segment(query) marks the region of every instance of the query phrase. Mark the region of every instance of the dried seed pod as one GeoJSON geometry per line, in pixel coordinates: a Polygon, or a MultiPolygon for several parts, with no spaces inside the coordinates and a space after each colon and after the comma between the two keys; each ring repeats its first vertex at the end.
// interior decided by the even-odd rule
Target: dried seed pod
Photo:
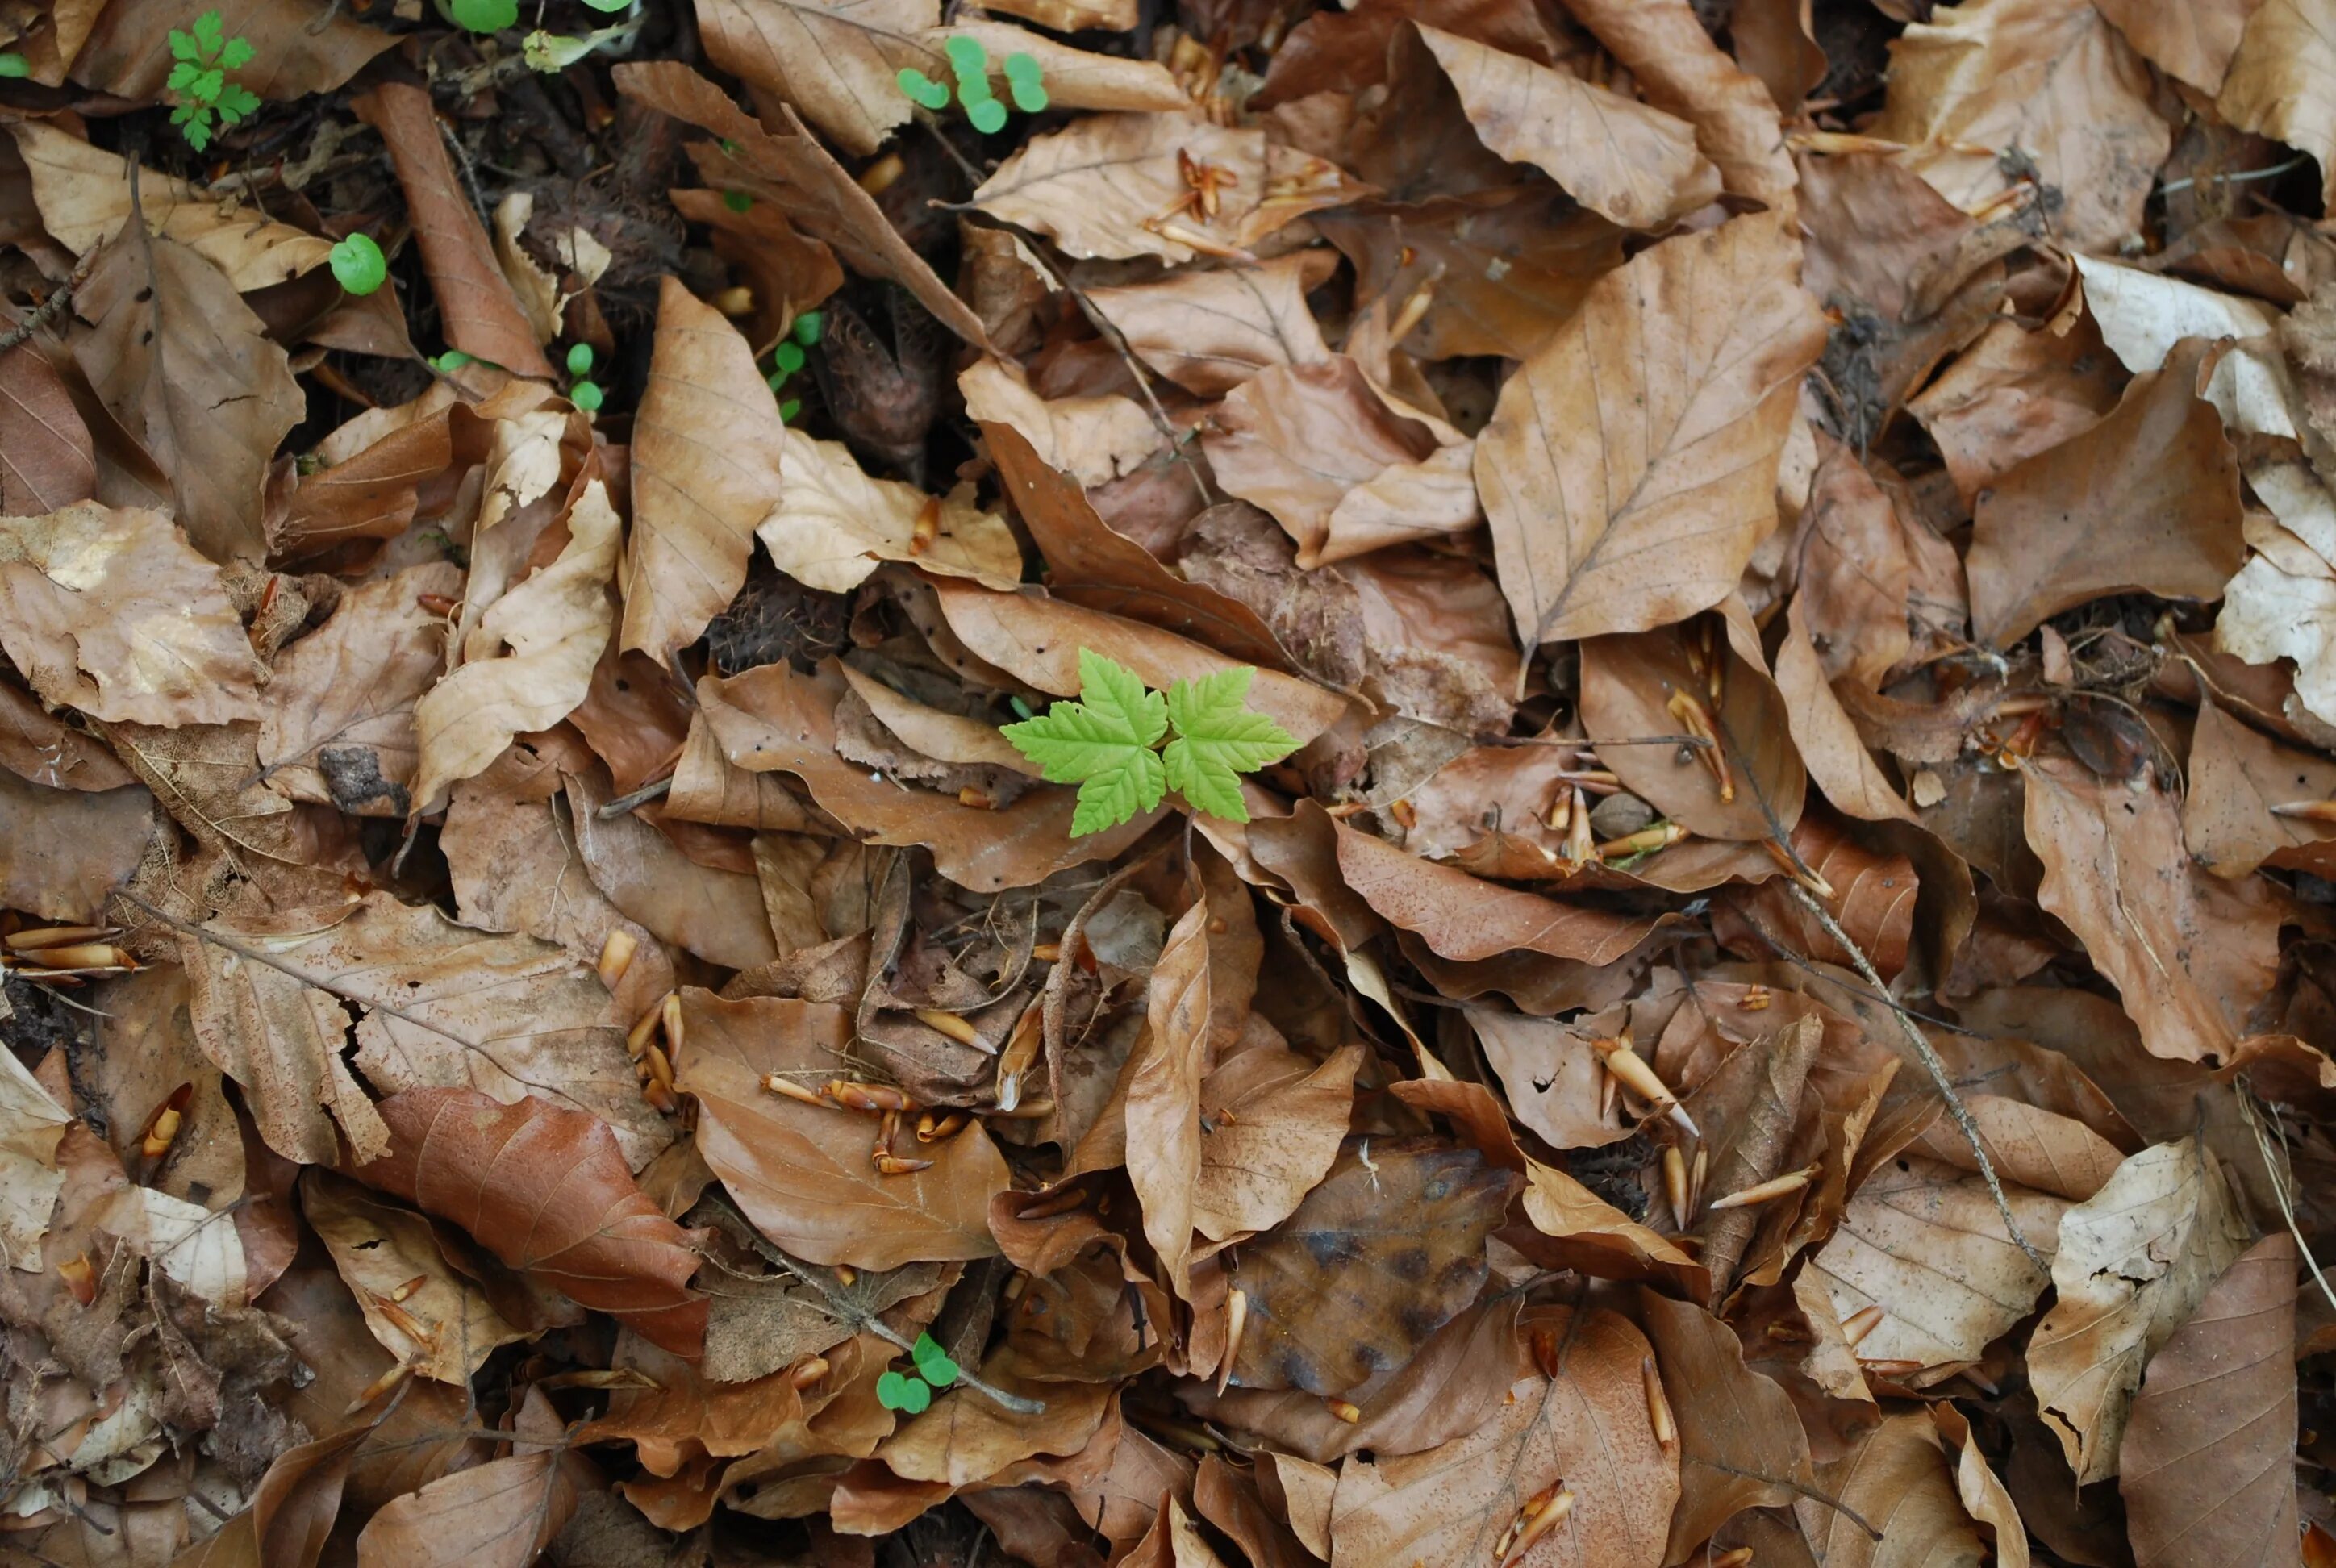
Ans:
{"type": "Polygon", "coordinates": [[[970,1122],[968,1114],[961,1110],[952,1110],[937,1116],[930,1112],[920,1114],[916,1129],[916,1136],[920,1144],[945,1141],[957,1135],[970,1122]]]}
{"type": "Polygon", "coordinates": [[[1348,1400],[1333,1398],[1325,1400],[1326,1407],[1335,1418],[1346,1424],[1353,1425],[1360,1423],[1362,1413],[1359,1407],[1348,1400]]]}
{"type": "Polygon", "coordinates": [[[618,927],[611,929],[606,937],[596,964],[596,969],[603,984],[613,990],[629,968],[638,949],[638,940],[628,930],[618,927]]]}
{"type": "Polygon", "coordinates": [[[875,1167],[881,1174],[889,1175],[905,1174],[930,1169],[934,1163],[930,1160],[906,1158],[887,1154],[880,1154],[874,1161],[875,1167]]]}
{"type": "Polygon", "coordinates": [[[915,1108],[912,1101],[904,1091],[891,1086],[855,1083],[839,1079],[831,1079],[822,1086],[821,1093],[844,1108],[871,1113],[879,1113],[889,1110],[898,1112],[915,1108]]]}
{"type": "Polygon", "coordinates": [[[57,1272],[78,1304],[85,1308],[92,1303],[97,1294],[97,1281],[95,1271],[84,1251],[56,1264],[57,1272]]]}
{"type": "Polygon", "coordinates": [[[664,1005],[663,999],[644,1012],[628,1031],[626,1043],[628,1053],[638,1058],[663,1019],[664,1005]]]}
{"type": "Polygon", "coordinates": [[[1655,1361],[1650,1356],[1642,1359],[1642,1379],[1651,1429],[1660,1446],[1668,1453],[1675,1449],[1679,1440],[1677,1425],[1655,1361]]]}
{"type": "Polygon", "coordinates": [[[1526,1521],[1508,1555],[1503,1560],[1504,1567],[1522,1560],[1543,1537],[1570,1516],[1574,1503],[1573,1495],[1561,1485],[1552,1496],[1526,1521]]]}
{"type": "Polygon", "coordinates": [[[986,1046],[975,1027],[959,1014],[938,1009],[920,1008],[913,1010],[913,1016],[920,1022],[959,1043],[988,1052],[989,1048],[986,1046]]]}
{"type": "Polygon", "coordinates": [[[22,953],[85,944],[110,935],[113,928],[83,925],[42,928],[13,933],[5,938],[5,945],[11,951],[22,953]]]}
{"type": "Polygon", "coordinates": [[[767,1091],[808,1105],[826,1109],[839,1108],[816,1092],[780,1074],[773,1073],[762,1078],[762,1087],[767,1091]]]}
{"type": "Polygon", "coordinates": [[[832,1366],[824,1356],[813,1355],[798,1363],[790,1374],[790,1383],[798,1390],[806,1389],[815,1385],[827,1376],[832,1366]]]}
{"type": "Polygon", "coordinates": [[[1853,1349],[1859,1345],[1875,1330],[1887,1316],[1885,1309],[1878,1303],[1870,1303],[1842,1320],[1841,1327],[1845,1342],[1853,1349]]]}
{"type": "Polygon", "coordinates": [[[1666,1198],[1679,1225],[1685,1227],[1691,1222],[1691,1204],[1687,1162],[1677,1144],[1664,1145],[1661,1157],[1662,1178],[1666,1198]]]}
{"type": "Polygon", "coordinates": [[[1220,1395],[1225,1391],[1241,1346],[1248,1314],[1248,1295],[1240,1288],[1231,1288],[1227,1294],[1227,1337],[1217,1376],[1216,1389],[1220,1395]]]}
{"type": "Polygon", "coordinates": [[[1800,1190],[1809,1185],[1821,1168],[1819,1164],[1813,1164],[1714,1200],[1708,1207],[1715,1212],[1749,1206],[1767,1202],[1800,1190]]]}

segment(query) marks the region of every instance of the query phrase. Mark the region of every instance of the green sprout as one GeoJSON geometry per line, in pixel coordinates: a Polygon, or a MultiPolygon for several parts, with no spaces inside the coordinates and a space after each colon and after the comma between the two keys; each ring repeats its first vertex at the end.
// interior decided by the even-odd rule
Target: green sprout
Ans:
{"type": "Polygon", "coordinates": [[[473,356],[461,350],[450,348],[428,362],[434,370],[443,375],[446,375],[477,362],[473,356]]]}
{"type": "Polygon", "coordinates": [[[1238,776],[1281,759],[1299,743],[1270,716],[1247,707],[1247,696],[1257,671],[1249,666],[1175,682],[1165,694],[1148,689],[1135,672],[1086,648],[1079,649],[1080,697],[1054,703],[1045,716],[1004,726],[1000,732],[1054,783],[1077,783],[1080,786],[1070,833],[1079,837],[1115,826],[1159,805],[1166,790],[1173,787],[1194,810],[1236,823],[1249,820],[1238,776]]]}
{"type": "Polygon", "coordinates": [[[362,232],[351,234],[334,245],[327,256],[334,276],[346,292],[353,296],[368,296],[379,289],[387,278],[387,262],[376,241],[362,232]]]}
{"type": "Polygon", "coordinates": [[[565,356],[565,365],[569,374],[578,378],[571,386],[569,395],[570,401],[576,407],[588,413],[596,413],[605,404],[604,390],[589,377],[596,362],[595,352],[589,344],[579,342],[570,346],[565,356]]]}
{"type": "Polygon", "coordinates": [[[518,0],[448,0],[447,12],[457,24],[472,33],[483,34],[497,33],[516,25],[519,15],[518,0]]]}
{"type": "Polygon", "coordinates": [[[197,17],[192,34],[172,28],[167,39],[174,62],[165,86],[180,95],[170,122],[180,126],[189,145],[199,153],[206,150],[214,138],[214,119],[219,127],[232,126],[256,111],[261,101],[245,86],[227,80],[226,73],[250,63],[257,52],[247,38],[226,38],[219,12],[209,10],[197,17]]]}
{"type": "Polygon", "coordinates": [[[31,68],[28,61],[22,54],[14,52],[0,53],[0,79],[22,79],[29,76],[31,68]]]}
{"type": "MultiPolygon", "coordinates": [[[[975,130],[990,135],[1004,128],[1007,117],[1005,106],[998,101],[990,85],[987,51],[978,39],[959,34],[949,38],[943,45],[957,83],[956,95],[975,130]]],[[[1043,69],[1035,57],[1024,51],[1007,54],[1002,65],[1015,105],[1027,114],[1046,109],[1050,102],[1043,85],[1043,69]]],[[[899,71],[896,79],[902,92],[918,104],[937,112],[946,108],[951,96],[949,87],[912,67],[899,71]]]]}
{"type": "Polygon", "coordinates": [[[920,1413],[930,1407],[935,1389],[951,1387],[960,1376],[960,1368],[930,1334],[922,1332],[910,1350],[916,1371],[908,1373],[889,1369],[879,1378],[876,1389],[879,1403],[887,1409],[904,1410],[912,1415],[920,1413]]]}
{"type": "MultiPolygon", "coordinates": [[[[813,309],[800,314],[792,324],[787,334],[771,350],[774,369],[765,380],[774,394],[783,392],[788,382],[804,368],[808,359],[806,348],[819,340],[823,319],[823,313],[813,309]]],[[[781,407],[782,420],[792,420],[800,408],[800,400],[789,399],[781,407]]]]}

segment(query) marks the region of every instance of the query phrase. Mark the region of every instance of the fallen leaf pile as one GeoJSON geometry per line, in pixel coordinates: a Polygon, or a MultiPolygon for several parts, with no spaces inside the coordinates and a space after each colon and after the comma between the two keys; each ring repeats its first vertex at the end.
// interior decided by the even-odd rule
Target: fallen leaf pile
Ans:
{"type": "Polygon", "coordinates": [[[2336,1562],[2336,0],[16,0],[0,29],[0,1563],[94,1568],[876,1568],[2233,1567],[2336,1562]]]}

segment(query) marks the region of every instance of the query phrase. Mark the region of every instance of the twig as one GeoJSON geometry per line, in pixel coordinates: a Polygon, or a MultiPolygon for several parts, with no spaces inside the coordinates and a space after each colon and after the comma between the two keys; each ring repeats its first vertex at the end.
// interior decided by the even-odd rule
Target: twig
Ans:
{"type": "Polygon", "coordinates": [[[2012,1240],[2048,1279],[2051,1276],[2051,1266],[2027,1238],[2015,1217],[1971,1114],[1953,1086],[1943,1064],[1932,1045],[1888,993],[1884,981],[1860,948],[1819,901],[1789,877],[1784,883],[1825,932],[1851,959],[1861,977],[1883,998],[1907,1042],[1928,1072],[1975,1157],[1979,1170],[2012,1240]]]}
{"type": "MultiPolygon", "coordinates": [[[[828,1313],[854,1330],[872,1333],[905,1353],[913,1353],[915,1345],[876,1315],[839,1295],[828,1282],[801,1266],[782,1250],[757,1241],[756,1250],[761,1255],[820,1292],[825,1301],[828,1313]]],[[[1046,1408],[1045,1403],[1004,1390],[960,1367],[957,1380],[1013,1413],[1027,1416],[1042,1415],[1046,1408]]]]}
{"type": "MultiPolygon", "coordinates": [[[[2236,1080],[2230,1086],[2237,1098],[2243,1117],[2253,1137],[2282,1215],[2324,1297],[2336,1307],[2336,1288],[2331,1286],[2300,1229],[2283,1178],[2270,1155],[2270,1140],[2261,1126],[2249,1092],[2236,1080]]],[[[2278,1137],[2283,1147],[2285,1140],[2283,1133],[2278,1137]]]]}
{"type": "Polygon", "coordinates": [[[34,333],[47,327],[70,304],[75,289],[86,278],[98,253],[98,248],[92,247],[76,264],[67,280],[57,287],[16,326],[0,334],[0,355],[5,355],[28,341],[34,333]]]}
{"type": "Polygon", "coordinates": [[[667,794],[672,787],[674,778],[669,775],[602,804],[598,810],[597,816],[603,821],[613,820],[667,794]]]}

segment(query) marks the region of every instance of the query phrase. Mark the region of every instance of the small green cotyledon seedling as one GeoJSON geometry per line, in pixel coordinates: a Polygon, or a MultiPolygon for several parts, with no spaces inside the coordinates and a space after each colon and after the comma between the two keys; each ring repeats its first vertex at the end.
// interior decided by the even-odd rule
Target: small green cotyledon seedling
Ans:
{"type": "Polygon", "coordinates": [[[935,1389],[953,1386],[961,1373],[957,1364],[929,1333],[921,1333],[910,1352],[917,1368],[912,1374],[889,1369],[879,1378],[876,1389],[880,1404],[887,1409],[904,1410],[910,1414],[921,1413],[930,1407],[935,1389]]]}
{"type": "Polygon", "coordinates": [[[472,33],[484,34],[496,33],[516,25],[519,15],[518,0],[448,0],[447,8],[450,16],[457,24],[472,33]]]}
{"type": "Polygon", "coordinates": [[[1079,651],[1081,689],[1077,701],[1056,701],[1044,716],[1001,727],[1004,735],[1053,782],[1080,784],[1071,832],[1076,837],[1115,826],[1157,806],[1166,790],[1173,787],[1194,810],[1238,823],[1249,820],[1238,776],[1288,756],[1299,743],[1271,717],[1246,706],[1255,668],[1243,666],[1173,684],[1165,694],[1147,689],[1135,672],[1086,648],[1079,651]]]}
{"type": "MultiPolygon", "coordinates": [[[[957,95],[974,128],[987,135],[1001,130],[1007,120],[1005,106],[998,102],[990,85],[987,51],[978,39],[959,34],[949,38],[943,46],[957,83],[957,95]]],[[[1049,100],[1043,84],[1043,69],[1036,58],[1024,51],[1007,55],[1002,67],[1015,105],[1027,114],[1046,109],[1049,100]]],[[[903,68],[895,78],[905,95],[935,112],[946,108],[950,99],[949,88],[914,68],[903,68]]]]}
{"type": "Polygon", "coordinates": [[[220,13],[209,10],[196,17],[192,34],[171,29],[167,39],[174,62],[165,86],[180,95],[170,122],[180,126],[189,145],[200,153],[213,141],[214,119],[219,127],[231,126],[258,109],[261,101],[245,86],[227,80],[226,73],[248,63],[255,57],[255,47],[244,37],[226,38],[220,13]]]}
{"type": "MultiPolygon", "coordinates": [[[[790,379],[803,369],[808,360],[806,349],[820,341],[823,322],[823,313],[816,309],[801,312],[792,323],[788,336],[781,339],[771,351],[774,368],[766,379],[774,394],[782,394],[790,379]]],[[[781,417],[791,423],[800,410],[800,399],[785,398],[781,404],[781,417]]]]}
{"type": "Polygon", "coordinates": [[[12,52],[0,52],[0,79],[20,79],[29,77],[31,69],[29,61],[21,53],[12,52]]]}
{"type": "Polygon", "coordinates": [[[589,377],[597,358],[589,344],[579,342],[571,346],[565,357],[565,365],[570,375],[579,378],[571,386],[569,396],[574,406],[588,413],[597,413],[603,405],[606,397],[603,389],[589,377]]]}
{"type": "Polygon", "coordinates": [[[387,278],[386,258],[377,244],[370,236],[361,233],[353,233],[336,243],[328,253],[328,261],[336,280],[348,294],[360,297],[368,296],[379,289],[387,278]]]}

